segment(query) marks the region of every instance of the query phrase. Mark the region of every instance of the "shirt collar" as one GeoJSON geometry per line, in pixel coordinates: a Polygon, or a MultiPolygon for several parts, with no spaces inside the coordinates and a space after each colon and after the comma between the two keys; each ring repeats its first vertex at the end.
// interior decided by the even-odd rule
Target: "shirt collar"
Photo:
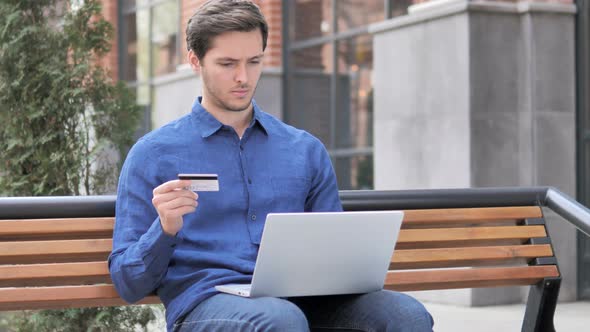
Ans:
{"type": "MultiPolygon", "coordinates": [[[[224,125],[219,121],[201,105],[202,96],[199,96],[192,105],[192,112],[196,117],[196,123],[202,137],[205,138],[214,134],[221,129],[224,125]]],[[[264,113],[259,107],[254,100],[252,100],[253,110],[253,118],[249,127],[252,127],[256,125],[260,128],[265,135],[268,135],[268,127],[270,124],[264,113]]]]}

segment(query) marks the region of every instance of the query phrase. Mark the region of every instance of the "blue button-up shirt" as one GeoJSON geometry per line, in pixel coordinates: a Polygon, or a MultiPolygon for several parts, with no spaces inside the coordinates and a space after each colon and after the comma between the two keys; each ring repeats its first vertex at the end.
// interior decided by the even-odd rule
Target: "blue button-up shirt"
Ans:
{"type": "Polygon", "coordinates": [[[222,124],[203,108],[197,98],[191,113],[148,134],[138,141],[130,151],[124,164],[119,181],[112,254],[109,258],[109,268],[114,285],[122,298],[129,302],[135,302],[156,291],[166,307],[167,326],[170,331],[175,322],[181,319],[203,300],[215,294],[214,285],[233,283],[250,283],[253,272],[266,215],[271,212],[342,211],[334,172],[326,150],[320,141],[308,133],[285,124],[263,111],[254,103],[252,121],[241,139],[231,127],[222,124]],[[195,212],[184,216],[184,226],[176,236],[170,236],[163,232],[157,212],[151,202],[153,189],[163,183],[177,178],[178,173],[215,173],[219,175],[219,192],[199,192],[199,206],[195,212]]]}

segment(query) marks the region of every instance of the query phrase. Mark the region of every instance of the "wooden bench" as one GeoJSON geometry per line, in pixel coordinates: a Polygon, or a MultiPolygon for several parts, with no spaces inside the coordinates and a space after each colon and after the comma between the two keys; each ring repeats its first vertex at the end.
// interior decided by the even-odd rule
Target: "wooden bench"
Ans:
{"type": "MultiPolygon", "coordinates": [[[[385,283],[387,289],[407,291],[505,286],[514,285],[531,285],[523,327],[527,331],[553,330],[553,317],[560,285],[560,274],[540,205],[508,206],[462,207],[458,203],[446,204],[444,196],[439,197],[438,204],[402,199],[404,191],[396,192],[342,192],[341,197],[346,210],[372,210],[397,209],[407,205],[402,229],[385,283]],[[412,205],[433,207],[416,209],[412,205]]],[[[42,309],[124,305],[111,283],[106,260],[111,250],[115,196],[98,197],[22,198],[0,198],[0,310],[42,309]]],[[[158,297],[150,296],[140,303],[159,303],[158,297]]]]}

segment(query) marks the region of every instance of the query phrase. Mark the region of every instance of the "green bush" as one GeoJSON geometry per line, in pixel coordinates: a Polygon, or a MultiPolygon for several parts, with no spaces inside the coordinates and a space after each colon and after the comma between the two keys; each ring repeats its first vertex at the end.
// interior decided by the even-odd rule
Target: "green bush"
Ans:
{"type": "Polygon", "coordinates": [[[99,194],[113,187],[117,167],[107,157],[118,151],[121,155],[131,143],[140,113],[134,97],[122,83],[114,83],[98,62],[109,50],[113,28],[102,16],[100,5],[96,0],[76,1],[54,0],[2,0],[0,4],[0,134],[0,170],[4,173],[0,180],[0,193],[13,196],[34,195],[64,195],[99,194]]]}
{"type": "MultiPolygon", "coordinates": [[[[134,95],[121,83],[115,83],[98,63],[109,51],[113,28],[101,15],[101,5],[95,0],[1,0],[0,5],[0,194],[12,196],[31,196],[101,194],[113,189],[126,148],[131,145],[140,114],[134,95]]],[[[136,327],[144,327],[155,317],[152,308],[143,306],[127,307],[75,309],[57,311],[23,312],[2,318],[0,324],[14,331],[135,331],[136,327]]]]}
{"type": "Polygon", "coordinates": [[[111,307],[72,309],[53,311],[48,310],[37,312],[31,312],[27,311],[18,313],[9,318],[9,329],[14,331],[29,332],[45,331],[60,332],[85,332],[136,331],[137,326],[145,328],[149,322],[156,317],[150,307],[134,306],[132,307],[111,307]]]}

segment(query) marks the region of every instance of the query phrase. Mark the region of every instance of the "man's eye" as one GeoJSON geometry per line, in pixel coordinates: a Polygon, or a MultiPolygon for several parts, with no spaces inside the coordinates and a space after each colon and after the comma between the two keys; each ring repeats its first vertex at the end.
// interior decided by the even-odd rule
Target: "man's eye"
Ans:
{"type": "Polygon", "coordinates": [[[233,64],[231,63],[220,63],[221,66],[225,67],[229,67],[233,64]]]}

